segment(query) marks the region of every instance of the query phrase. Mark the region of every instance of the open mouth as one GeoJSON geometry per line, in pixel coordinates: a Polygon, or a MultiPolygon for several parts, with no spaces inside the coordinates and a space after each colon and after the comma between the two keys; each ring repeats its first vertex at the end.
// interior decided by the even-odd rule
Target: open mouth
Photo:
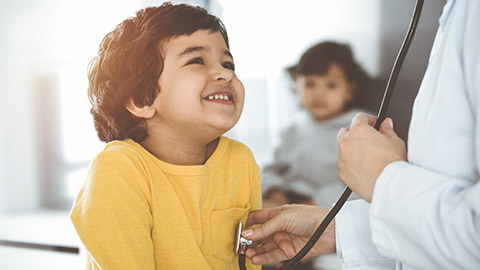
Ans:
{"type": "Polygon", "coordinates": [[[212,94],[204,98],[206,99],[206,100],[219,103],[228,104],[233,104],[233,96],[229,93],[214,93],[216,94],[212,94]]]}
{"type": "Polygon", "coordinates": [[[217,95],[212,95],[207,97],[208,100],[231,100],[231,98],[227,95],[219,94],[221,95],[219,95],[215,94],[217,95]]]}

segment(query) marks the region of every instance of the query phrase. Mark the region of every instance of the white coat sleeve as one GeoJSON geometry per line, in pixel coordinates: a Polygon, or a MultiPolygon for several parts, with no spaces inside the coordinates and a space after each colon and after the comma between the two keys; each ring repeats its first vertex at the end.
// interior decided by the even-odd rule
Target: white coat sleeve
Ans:
{"type": "Polygon", "coordinates": [[[343,270],[356,270],[367,269],[372,270],[395,269],[395,261],[379,254],[374,245],[371,239],[369,216],[369,204],[365,201],[360,199],[358,200],[350,201],[345,204],[335,218],[336,234],[336,248],[337,256],[341,262],[343,270]]]}
{"type": "Polygon", "coordinates": [[[370,218],[372,233],[372,239],[379,252],[384,256],[395,259],[403,263],[417,268],[428,269],[472,269],[480,265],[480,182],[471,183],[470,181],[439,174],[404,162],[394,162],[387,167],[377,181],[370,209],[370,218]]]}

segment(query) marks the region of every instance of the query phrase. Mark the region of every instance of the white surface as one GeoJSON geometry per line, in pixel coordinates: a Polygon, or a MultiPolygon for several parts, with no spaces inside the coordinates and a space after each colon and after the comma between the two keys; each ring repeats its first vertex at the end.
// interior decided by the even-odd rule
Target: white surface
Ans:
{"type": "MultiPolygon", "coordinates": [[[[21,242],[72,247],[80,247],[81,243],[69,219],[68,212],[64,211],[37,211],[39,212],[7,214],[0,215],[0,240],[16,241],[21,242]]],[[[43,270],[70,269],[74,270],[79,269],[84,269],[84,257],[81,249],[81,254],[75,254],[43,250],[4,246],[0,245],[0,269],[5,270],[19,270],[30,269],[43,270]]]]}
{"type": "Polygon", "coordinates": [[[24,213],[6,214],[0,215],[0,240],[4,240],[43,244],[71,246],[78,246],[80,241],[68,216],[69,213],[65,211],[37,211],[39,212],[24,213]]]}
{"type": "Polygon", "coordinates": [[[63,270],[67,269],[72,270],[76,270],[85,269],[84,265],[84,261],[79,255],[73,254],[54,252],[42,250],[27,249],[10,247],[0,246],[0,269],[5,270],[25,270],[29,269],[42,270],[63,270]]]}

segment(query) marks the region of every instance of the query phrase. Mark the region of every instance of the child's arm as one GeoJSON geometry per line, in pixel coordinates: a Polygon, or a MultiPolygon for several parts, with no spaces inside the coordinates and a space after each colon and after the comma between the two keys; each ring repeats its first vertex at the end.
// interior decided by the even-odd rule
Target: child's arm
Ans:
{"type": "Polygon", "coordinates": [[[152,239],[150,235],[152,223],[152,218],[150,212],[148,185],[139,168],[138,164],[134,164],[130,158],[121,153],[113,151],[104,151],[91,163],[86,183],[77,198],[71,213],[71,218],[80,237],[88,252],[92,269],[155,269],[152,239]]]}

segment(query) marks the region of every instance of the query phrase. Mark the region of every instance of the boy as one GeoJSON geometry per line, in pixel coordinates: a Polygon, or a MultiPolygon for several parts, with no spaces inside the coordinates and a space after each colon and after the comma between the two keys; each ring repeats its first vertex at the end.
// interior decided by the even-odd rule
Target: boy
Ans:
{"type": "MultiPolygon", "coordinates": [[[[106,147],[91,163],[87,179],[74,204],[71,217],[77,231],[88,252],[88,269],[237,269],[237,257],[234,253],[234,238],[236,226],[241,219],[245,223],[248,212],[261,206],[259,169],[249,149],[240,143],[221,136],[236,124],[243,110],[244,87],[235,74],[233,58],[229,50],[227,33],[221,21],[201,8],[166,3],[161,6],[140,10],[135,17],[126,20],[104,38],[97,56],[91,63],[89,73],[89,93],[95,125],[100,139],[108,143],[106,147]]],[[[260,269],[248,262],[248,269],[260,269]]]]}

